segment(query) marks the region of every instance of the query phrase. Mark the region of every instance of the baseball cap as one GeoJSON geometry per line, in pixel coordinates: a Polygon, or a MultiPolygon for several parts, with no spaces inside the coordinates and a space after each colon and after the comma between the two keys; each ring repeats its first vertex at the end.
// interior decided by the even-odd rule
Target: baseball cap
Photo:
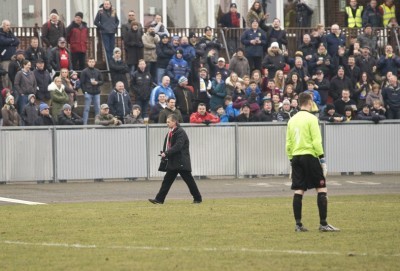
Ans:
{"type": "Polygon", "coordinates": [[[108,104],[102,104],[100,108],[102,109],[106,109],[109,108],[108,104]]]}
{"type": "Polygon", "coordinates": [[[225,59],[223,57],[219,57],[221,58],[218,58],[218,62],[223,61],[221,62],[225,62],[225,59]]]}

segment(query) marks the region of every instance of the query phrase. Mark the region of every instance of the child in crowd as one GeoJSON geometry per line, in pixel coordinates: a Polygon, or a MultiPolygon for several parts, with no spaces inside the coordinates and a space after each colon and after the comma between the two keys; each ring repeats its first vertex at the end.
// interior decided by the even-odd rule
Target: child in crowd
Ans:
{"type": "Polygon", "coordinates": [[[224,109],[222,105],[220,105],[216,107],[216,117],[217,115],[220,119],[221,124],[222,123],[229,122],[229,116],[226,114],[224,109]]]}
{"type": "Polygon", "coordinates": [[[77,108],[78,104],[77,103],[77,96],[78,90],[79,90],[81,86],[80,79],[78,77],[78,73],[76,71],[72,71],[70,77],[70,81],[72,85],[73,89],[75,92],[73,97],[74,101],[74,108],[77,108]]]}

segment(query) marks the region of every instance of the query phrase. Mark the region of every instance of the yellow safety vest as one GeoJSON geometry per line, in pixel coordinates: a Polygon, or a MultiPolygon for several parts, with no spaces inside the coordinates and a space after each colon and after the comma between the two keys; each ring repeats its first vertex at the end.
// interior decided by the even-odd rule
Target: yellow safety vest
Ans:
{"type": "Polygon", "coordinates": [[[363,10],[363,6],[358,6],[355,17],[353,15],[352,10],[353,9],[349,6],[346,7],[346,12],[348,16],[348,27],[351,28],[357,27],[360,28],[362,27],[362,19],[361,15],[363,10]]]}
{"type": "Polygon", "coordinates": [[[383,25],[385,28],[388,24],[390,19],[396,17],[395,12],[395,6],[389,7],[384,4],[382,4],[381,7],[384,13],[383,16],[383,25]]]}

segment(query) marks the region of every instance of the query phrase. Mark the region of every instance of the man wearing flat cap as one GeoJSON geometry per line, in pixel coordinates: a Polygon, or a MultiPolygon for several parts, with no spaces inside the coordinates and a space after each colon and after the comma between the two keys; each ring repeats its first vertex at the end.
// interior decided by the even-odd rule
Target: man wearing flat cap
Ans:
{"type": "Polygon", "coordinates": [[[66,46],[66,40],[63,36],[58,39],[58,43],[57,47],[52,48],[51,51],[49,61],[50,65],[53,70],[57,72],[64,68],[68,70],[73,70],[72,63],[72,57],[71,53],[67,47],[66,46]]]}

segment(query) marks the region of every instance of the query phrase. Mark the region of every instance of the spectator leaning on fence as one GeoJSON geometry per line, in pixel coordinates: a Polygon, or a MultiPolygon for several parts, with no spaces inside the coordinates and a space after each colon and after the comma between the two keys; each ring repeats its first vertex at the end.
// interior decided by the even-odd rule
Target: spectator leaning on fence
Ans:
{"type": "Polygon", "coordinates": [[[83,119],[79,116],[76,113],[72,112],[72,107],[68,104],[64,104],[61,112],[58,117],[58,125],[83,125],[83,119]]]}
{"type": "Polygon", "coordinates": [[[29,96],[28,94],[28,102],[24,107],[22,111],[21,116],[22,122],[24,126],[33,126],[35,121],[39,116],[39,106],[35,104],[36,98],[34,94],[30,94],[29,96]]]}
{"type": "Polygon", "coordinates": [[[108,97],[108,99],[107,103],[109,107],[110,111],[109,112],[119,119],[122,123],[123,123],[125,116],[129,114],[131,111],[132,105],[129,93],[125,90],[125,87],[123,82],[122,81],[118,81],[115,86],[115,87],[111,92],[108,97]]]}
{"type": "Polygon", "coordinates": [[[109,114],[109,106],[106,104],[102,104],[100,107],[100,114],[96,115],[95,118],[95,123],[96,125],[111,126],[118,126],[122,124],[122,122],[116,117],[115,117],[111,114],[109,114]]]}
{"type": "Polygon", "coordinates": [[[45,103],[41,103],[39,106],[39,117],[35,120],[34,125],[37,126],[44,126],[55,125],[56,123],[50,114],[50,110],[49,106],[45,103]]]}

